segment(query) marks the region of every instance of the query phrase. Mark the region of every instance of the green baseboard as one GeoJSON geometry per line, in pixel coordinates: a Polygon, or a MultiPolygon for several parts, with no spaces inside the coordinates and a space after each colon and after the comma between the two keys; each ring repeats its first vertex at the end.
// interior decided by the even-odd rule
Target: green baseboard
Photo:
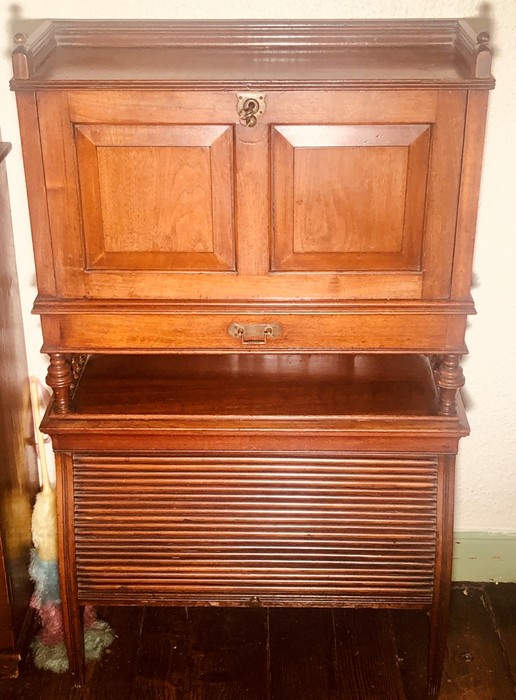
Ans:
{"type": "Polygon", "coordinates": [[[456,532],[454,538],[453,572],[452,576],[454,581],[516,582],[516,533],[456,532]]]}

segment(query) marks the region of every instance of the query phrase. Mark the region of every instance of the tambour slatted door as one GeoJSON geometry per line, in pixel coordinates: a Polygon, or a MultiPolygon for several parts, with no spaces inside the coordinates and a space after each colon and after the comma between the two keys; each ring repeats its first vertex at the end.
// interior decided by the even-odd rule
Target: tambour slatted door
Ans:
{"type": "Polygon", "coordinates": [[[423,606],[431,603],[435,555],[436,523],[437,459],[331,459],[233,458],[109,457],[76,455],[74,461],[75,524],[78,590],[80,600],[111,600],[139,602],[151,597],[153,602],[248,604],[253,601],[269,605],[288,604],[358,604],[423,606]]]}

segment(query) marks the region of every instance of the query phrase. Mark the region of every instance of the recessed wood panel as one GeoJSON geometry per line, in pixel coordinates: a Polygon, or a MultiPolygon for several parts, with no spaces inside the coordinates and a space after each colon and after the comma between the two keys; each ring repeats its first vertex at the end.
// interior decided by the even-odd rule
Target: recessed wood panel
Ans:
{"type": "Polygon", "coordinates": [[[273,131],[273,194],[274,247],[272,269],[277,270],[327,271],[336,270],[419,270],[421,265],[425,195],[428,166],[430,126],[424,125],[382,125],[296,126],[276,127],[273,131]]]}
{"type": "Polygon", "coordinates": [[[87,269],[132,270],[234,270],[234,239],[232,201],[232,169],[231,162],[232,132],[228,126],[169,126],[79,125],[75,129],[82,205],[84,247],[87,269]]]}
{"type": "Polygon", "coordinates": [[[404,211],[403,203],[393,197],[394,193],[404,192],[406,188],[407,158],[406,149],[382,148],[369,149],[355,148],[333,148],[324,153],[324,169],[322,166],[320,149],[302,149],[295,155],[294,191],[299,197],[299,203],[294,212],[294,253],[334,253],[401,252],[404,211]],[[367,193],[369,206],[364,209],[361,197],[364,189],[367,193]],[[389,179],[377,177],[378,172],[389,173],[389,179]]]}
{"type": "Polygon", "coordinates": [[[208,148],[168,148],[144,147],[124,148],[103,148],[98,151],[99,185],[104,199],[102,208],[105,252],[139,251],[213,252],[210,180],[210,156],[208,148]],[[147,191],[141,191],[138,173],[148,171],[151,186],[147,191]],[[127,198],[127,209],[121,218],[119,204],[127,198]],[[152,237],[138,235],[143,231],[153,231],[152,237]],[[163,198],[163,188],[166,194],[163,198]]]}

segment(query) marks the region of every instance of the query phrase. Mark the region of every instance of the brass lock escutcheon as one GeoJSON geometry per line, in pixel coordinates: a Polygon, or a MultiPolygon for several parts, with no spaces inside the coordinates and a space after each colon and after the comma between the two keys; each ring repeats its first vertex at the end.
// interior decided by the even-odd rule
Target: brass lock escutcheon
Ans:
{"type": "Polygon", "coordinates": [[[268,338],[274,338],[279,337],[282,333],[282,326],[277,323],[253,324],[241,324],[234,322],[227,327],[228,335],[234,338],[240,338],[242,344],[252,344],[259,345],[267,343],[268,338]]]}
{"type": "Polygon", "coordinates": [[[238,95],[237,110],[241,124],[250,127],[254,127],[257,123],[258,117],[264,114],[266,107],[265,100],[265,96],[260,94],[245,94],[243,95],[238,95]]]}

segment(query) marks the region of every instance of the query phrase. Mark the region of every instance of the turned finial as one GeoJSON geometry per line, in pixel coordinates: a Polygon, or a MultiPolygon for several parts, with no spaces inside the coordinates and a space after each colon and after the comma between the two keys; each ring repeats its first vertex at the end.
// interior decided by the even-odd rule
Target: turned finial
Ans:
{"type": "Polygon", "coordinates": [[[26,43],[28,36],[24,33],[20,32],[15,34],[14,39],[14,43],[18,45],[22,45],[26,43]]]}
{"type": "Polygon", "coordinates": [[[477,36],[477,40],[478,44],[487,44],[490,40],[490,36],[489,32],[485,31],[481,31],[477,36]]]}

